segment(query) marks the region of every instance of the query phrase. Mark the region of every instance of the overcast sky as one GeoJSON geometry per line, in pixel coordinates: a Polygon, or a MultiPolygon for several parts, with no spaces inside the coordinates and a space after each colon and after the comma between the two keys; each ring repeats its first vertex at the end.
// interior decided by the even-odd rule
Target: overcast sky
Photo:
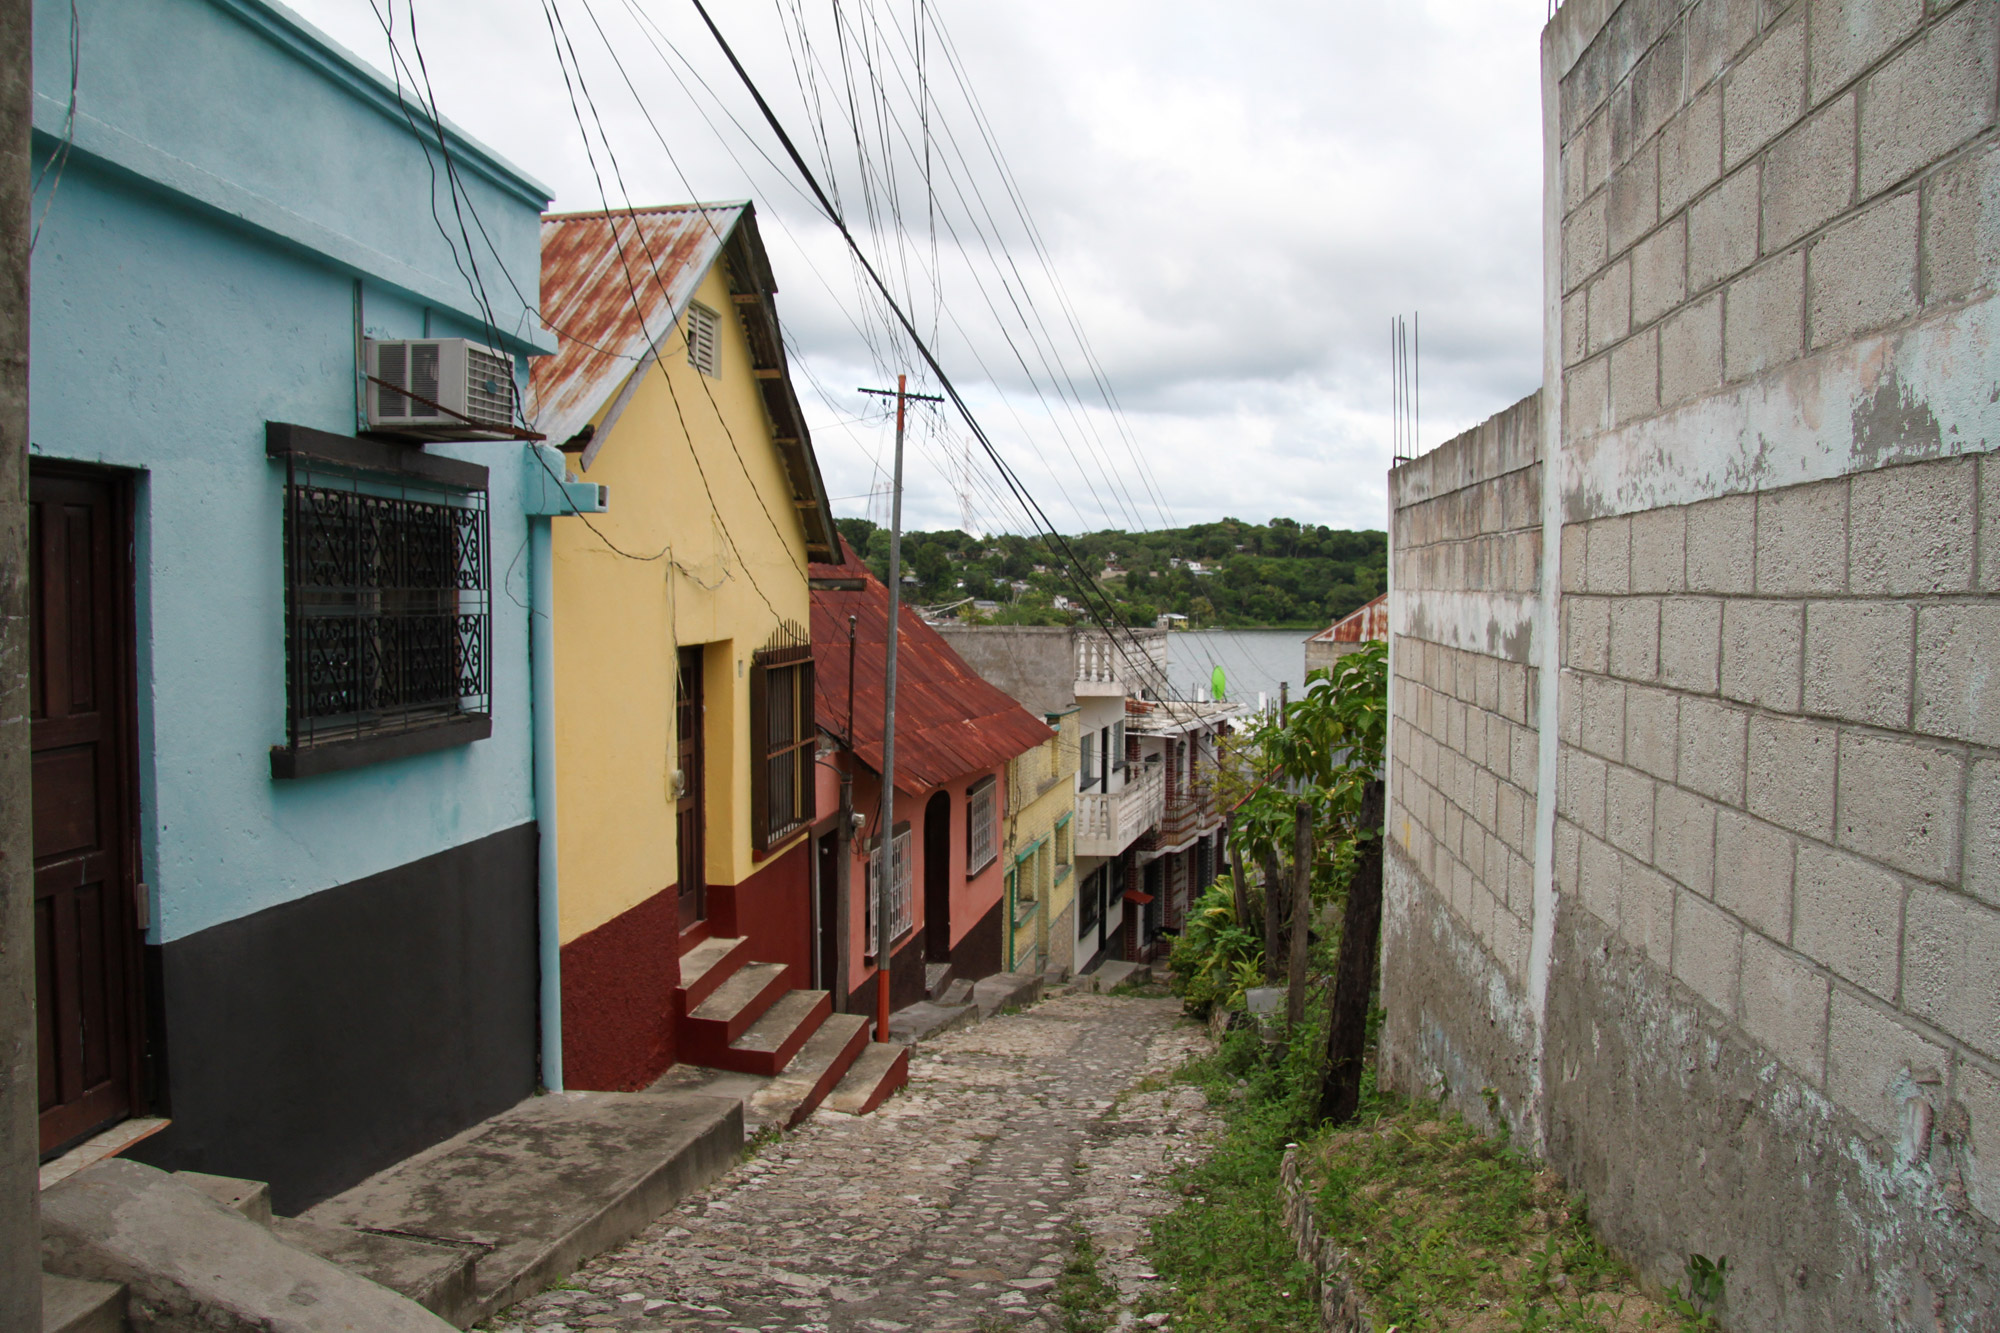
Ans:
{"type": "MultiPolygon", "coordinates": [[[[711,0],[711,12],[815,170],[838,184],[840,206],[1025,488],[1062,531],[1281,516],[1338,526],[1381,528],[1390,444],[1388,322],[1421,311],[1424,448],[1531,392],[1540,371],[1538,36],[1547,0],[1191,4],[1178,0],[770,0],[711,0]]],[[[408,4],[441,113],[555,190],[557,210],[747,197],[756,201],[820,461],[837,513],[878,516],[891,430],[855,387],[921,371],[820,214],[687,0],[551,0],[575,62],[566,85],[543,0],[394,0],[404,59],[413,63],[408,4]]],[[[922,418],[911,436],[905,514],[909,526],[1023,530],[1029,524],[961,425],[922,418]]],[[[290,0],[304,17],[386,73],[391,63],[375,0],[290,0]]]]}

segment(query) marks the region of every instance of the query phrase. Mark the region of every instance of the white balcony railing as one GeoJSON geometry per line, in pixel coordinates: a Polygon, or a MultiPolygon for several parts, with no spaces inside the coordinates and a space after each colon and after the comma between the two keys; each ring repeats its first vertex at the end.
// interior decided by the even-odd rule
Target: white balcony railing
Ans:
{"type": "Polygon", "coordinates": [[[1075,636],[1076,674],[1075,694],[1079,697],[1137,695],[1149,689],[1156,698],[1164,693],[1167,647],[1165,634],[1155,632],[1122,633],[1117,643],[1102,631],[1082,631],[1075,636]]]}
{"type": "Polygon", "coordinates": [[[1139,775],[1130,779],[1122,790],[1109,793],[1086,792],[1076,795],[1075,851],[1078,856],[1102,857],[1119,855],[1162,817],[1165,803],[1164,770],[1158,765],[1144,765],[1139,775]]]}

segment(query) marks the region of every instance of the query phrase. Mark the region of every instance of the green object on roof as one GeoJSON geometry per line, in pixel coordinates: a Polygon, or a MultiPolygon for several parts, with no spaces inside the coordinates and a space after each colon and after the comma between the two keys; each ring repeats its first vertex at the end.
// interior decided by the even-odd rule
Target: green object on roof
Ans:
{"type": "Polygon", "coordinates": [[[1211,681],[1213,700],[1222,701],[1226,699],[1226,680],[1223,667],[1218,664],[1213,669],[1211,681]]]}

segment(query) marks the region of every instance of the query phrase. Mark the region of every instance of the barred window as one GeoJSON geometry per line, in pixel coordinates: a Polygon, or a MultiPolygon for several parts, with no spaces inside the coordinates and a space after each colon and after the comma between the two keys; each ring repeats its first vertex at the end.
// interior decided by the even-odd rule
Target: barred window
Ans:
{"type": "MultiPolygon", "coordinates": [[[[888,909],[891,945],[912,930],[912,841],[910,824],[897,824],[891,843],[892,868],[888,909]]],[[[881,909],[879,874],[879,856],[871,855],[867,863],[867,891],[865,897],[865,953],[872,958],[878,952],[877,914],[881,909]]]]}
{"type": "Polygon", "coordinates": [[[815,741],[813,665],[809,643],[794,642],[765,648],[754,655],[750,679],[752,759],[752,833],[757,851],[768,851],[811,822],[815,815],[814,751],[815,741]]]}
{"type": "Polygon", "coordinates": [[[967,795],[967,876],[977,874],[997,857],[997,785],[990,775],[969,789],[967,795]]]}
{"type": "Polygon", "coordinates": [[[287,745],[273,750],[274,776],[300,776],[332,766],[311,759],[335,743],[412,736],[412,744],[371,746],[359,763],[431,747],[415,740],[415,732],[437,740],[444,723],[490,723],[490,580],[487,497],[483,487],[434,486],[328,467],[296,454],[288,457],[284,504],[285,625],[287,745]]]}
{"type": "Polygon", "coordinates": [[[691,302],[688,311],[687,345],[690,365],[711,378],[720,378],[720,318],[717,312],[697,302],[691,302]]]}

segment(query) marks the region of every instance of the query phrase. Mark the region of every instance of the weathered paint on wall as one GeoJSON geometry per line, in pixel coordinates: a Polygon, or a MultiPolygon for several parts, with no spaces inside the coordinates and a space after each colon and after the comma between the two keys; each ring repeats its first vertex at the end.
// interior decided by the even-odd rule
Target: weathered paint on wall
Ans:
{"type": "MultiPolygon", "coordinates": [[[[1726,1324],[1748,1328],[1985,1328],[2000,1297],[2000,1017],[1991,982],[2000,972],[2000,710],[1987,669],[2000,652],[2000,410],[1991,314],[2000,267],[2000,5],[1569,2],[1545,33],[1549,278],[1541,565],[1530,661],[1549,680],[1498,769],[1485,686],[1509,656],[1466,632],[1475,561],[1419,560],[1413,523],[1393,523],[1398,593],[1447,607],[1396,621],[1384,1066],[1398,1085],[1443,1092],[1475,1119],[1496,1113],[1590,1196],[1593,1222],[1656,1281],[1673,1282],[1690,1251],[1731,1258],[1726,1324]],[[1516,965],[1509,802],[1527,791],[1532,839],[1526,975],[1516,965]]],[[[1445,525],[1454,544],[1480,535],[1480,512],[1466,506],[1445,525]]]]}
{"type": "MultiPolygon", "coordinates": [[[[1005,815],[1005,765],[969,773],[917,795],[898,789],[895,805],[896,824],[908,824],[911,834],[912,929],[892,941],[892,969],[904,965],[904,949],[911,948],[910,958],[922,959],[927,925],[925,879],[927,864],[924,831],[924,813],[934,792],[946,793],[951,810],[947,873],[951,900],[951,938],[954,955],[995,911],[1003,899],[1004,853],[973,873],[967,874],[967,790],[990,777],[997,785],[995,848],[1001,849],[1005,815]]],[[[867,827],[855,841],[848,912],[848,973],[853,990],[873,987],[875,937],[866,927],[867,903],[863,889],[868,881],[868,854],[863,841],[874,839],[879,823],[881,785],[878,776],[858,765],[853,787],[854,808],[867,816],[867,827]]],[[[957,970],[956,975],[978,978],[988,970],[957,970]]],[[[895,995],[903,998],[906,977],[894,980],[895,995]]]]}
{"type": "MultiPolygon", "coordinates": [[[[34,206],[46,215],[34,257],[31,443],[36,455],[132,469],[137,493],[136,595],[143,876],[155,895],[150,940],[156,944],[488,836],[531,819],[524,587],[492,597],[493,738],[455,749],[307,780],[273,781],[266,751],[285,739],[281,467],[264,459],[264,422],[276,419],[349,435],[355,429],[355,282],[370,335],[487,337],[430,214],[425,156],[378,79],[281,9],[258,0],[81,0],[77,133],[65,167],[47,177],[34,206]]],[[[535,218],[546,191],[463,139],[470,195],[512,272],[533,274],[535,218]]],[[[68,104],[69,6],[37,4],[36,167],[56,146],[68,104]]],[[[496,582],[524,538],[513,445],[442,446],[434,451],[492,466],[491,533],[496,582]]],[[[542,346],[540,330],[508,291],[487,293],[506,315],[500,341],[518,353],[542,346]]]]}

